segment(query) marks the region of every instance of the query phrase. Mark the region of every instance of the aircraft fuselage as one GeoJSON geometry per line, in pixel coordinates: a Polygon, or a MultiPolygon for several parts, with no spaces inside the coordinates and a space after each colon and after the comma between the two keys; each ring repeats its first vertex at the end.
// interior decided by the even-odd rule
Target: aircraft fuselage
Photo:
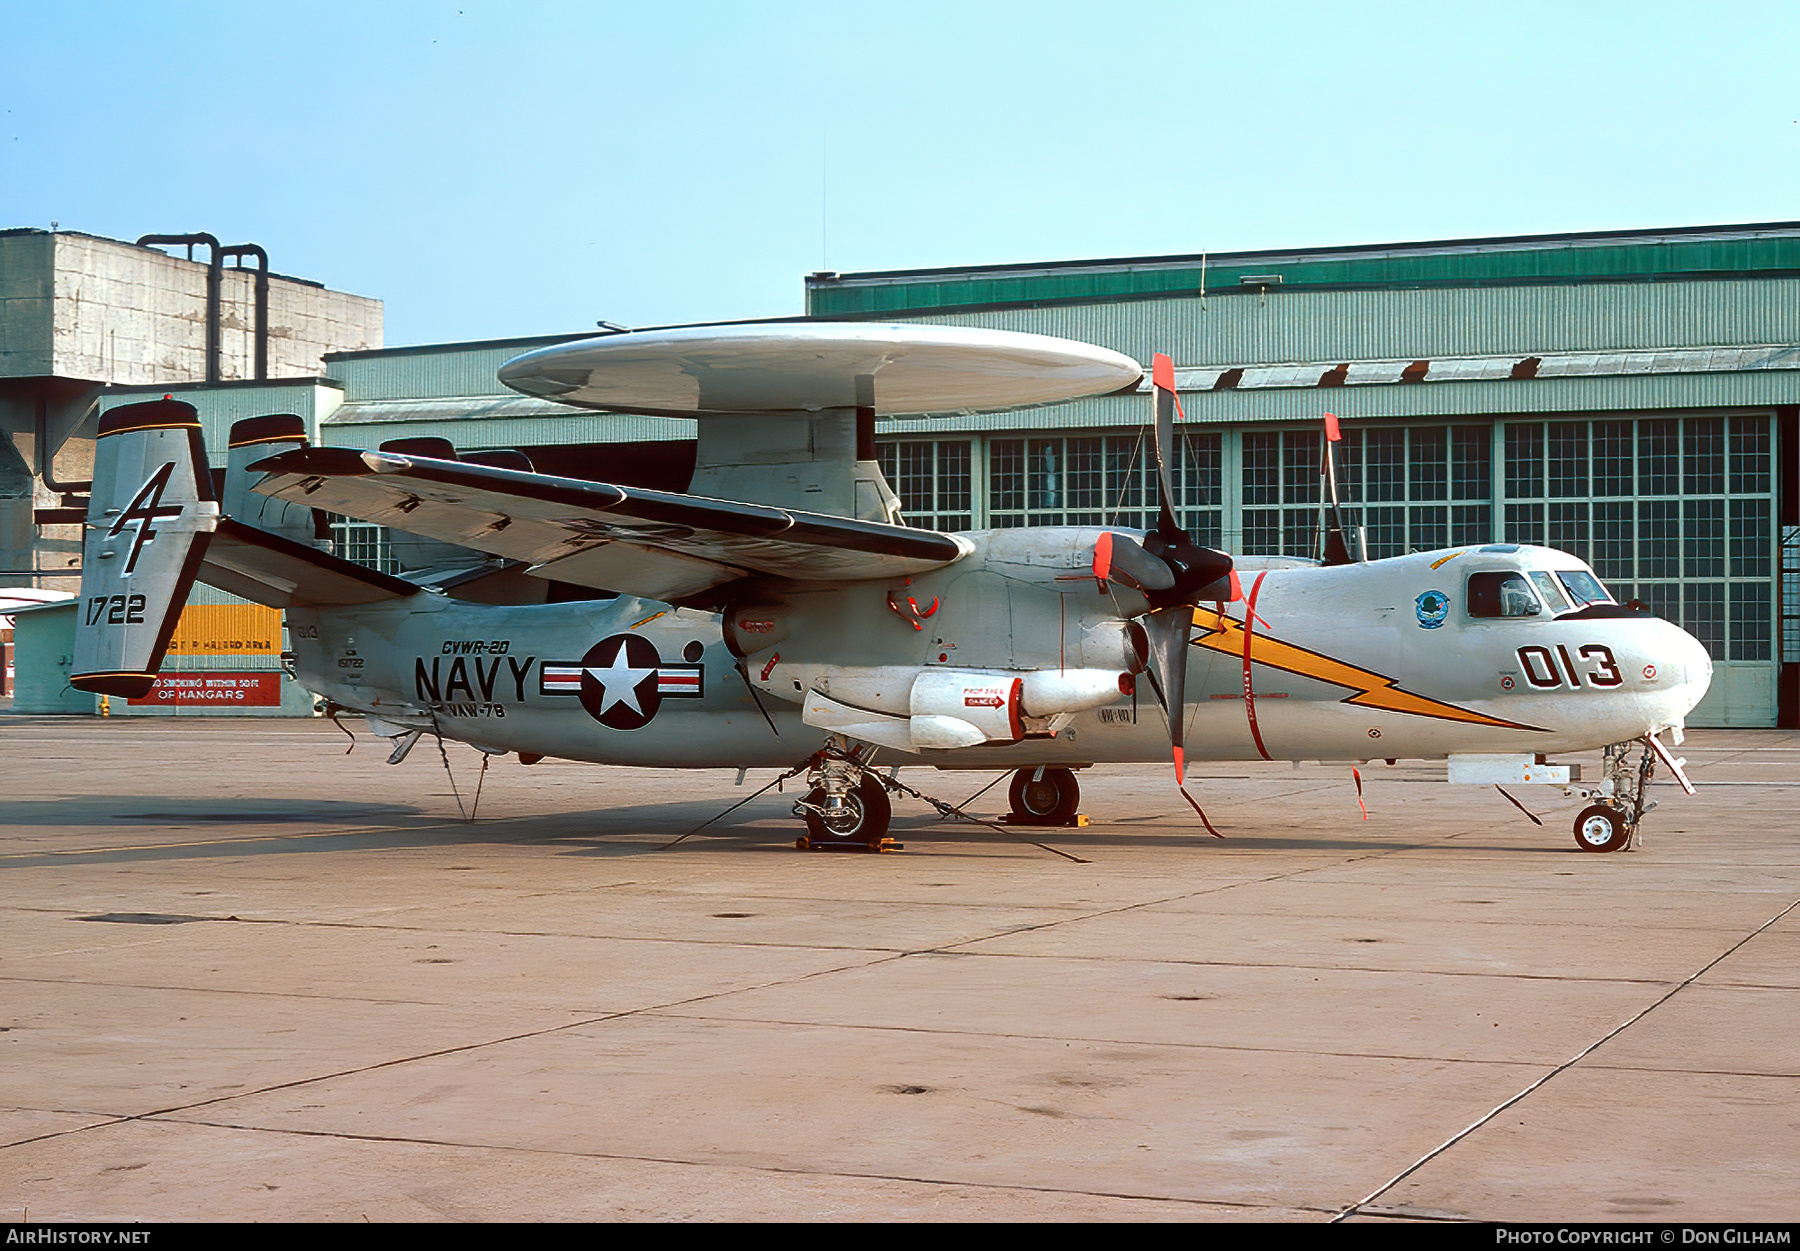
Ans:
{"type": "MultiPolygon", "coordinates": [[[[1137,675],[1101,704],[1055,718],[1035,715],[1028,699],[1011,735],[975,746],[883,753],[886,761],[969,768],[1168,760],[1168,735],[1130,631],[1138,593],[1096,580],[1091,567],[1096,527],[977,532],[970,557],[910,580],[793,586],[715,614],[629,597],[560,604],[491,606],[427,591],[399,602],[351,610],[290,609],[289,620],[299,680],[328,699],[404,727],[429,727],[484,748],[615,764],[706,767],[789,767],[819,749],[828,731],[801,718],[809,695],[900,722],[917,709],[918,675],[939,671],[1006,677],[1049,670],[1137,675]]],[[[1712,665],[1700,643],[1671,623],[1604,604],[1584,611],[1558,576],[1592,578],[1578,559],[1545,548],[1493,544],[1328,568],[1274,558],[1239,558],[1240,600],[1200,604],[1188,653],[1186,749],[1189,760],[1439,758],[1458,753],[1541,753],[1598,748],[1679,724],[1708,687],[1712,665]],[[1523,612],[1517,585],[1537,594],[1537,612],[1523,612]]]]}

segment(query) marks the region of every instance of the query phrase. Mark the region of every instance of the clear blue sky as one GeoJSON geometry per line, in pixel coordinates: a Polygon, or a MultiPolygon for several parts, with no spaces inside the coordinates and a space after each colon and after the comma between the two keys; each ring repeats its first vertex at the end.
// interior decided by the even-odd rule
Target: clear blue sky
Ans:
{"type": "Polygon", "coordinates": [[[803,275],[822,266],[845,271],[1800,218],[1800,3],[1280,3],[848,3],[492,3],[476,0],[248,4],[0,0],[0,226],[61,226],[114,237],[197,230],[266,246],[277,270],[386,300],[389,344],[576,331],[601,318],[633,325],[799,313],[803,275]]]}

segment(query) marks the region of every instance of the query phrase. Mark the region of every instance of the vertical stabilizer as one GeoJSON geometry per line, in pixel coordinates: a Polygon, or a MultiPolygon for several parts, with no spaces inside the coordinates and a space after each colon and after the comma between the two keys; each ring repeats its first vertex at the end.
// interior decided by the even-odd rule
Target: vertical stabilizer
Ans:
{"type": "Polygon", "coordinates": [[[311,546],[318,537],[313,508],[261,495],[250,490],[251,481],[261,478],[247,468],[253,462],[310,445],[303,418],[293,414],[276,414],[243,419],[233,424],[229,437],[227,464],[222,492],[223,514],[245,524],[311,546]]]}
{"type": "Polygon", "coordinates": [[[139,698],[150,690],[218,519],[219,512],[196,410],[186,403],[167,399],[115,408],[101,418],[95,452],[94,486],[86,524],[82,587],[70,684],[80,690],[139,698]]]}

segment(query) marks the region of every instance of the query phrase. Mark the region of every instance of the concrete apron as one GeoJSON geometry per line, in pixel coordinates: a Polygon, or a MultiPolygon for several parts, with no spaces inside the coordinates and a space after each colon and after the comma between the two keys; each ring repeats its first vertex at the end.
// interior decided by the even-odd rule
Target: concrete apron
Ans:
{"type": "MultiPolygon", "coordinates": [[[[467,825],[433,742],[388,769],[383,745],[316,723],[6,718],[0,926],[0,1212],[8,1220],[1169,1219],[1794,1220],[1800,1163],[1791,1110],[1800,1099],[1800,910],[1799,735],[1768,730],[1696,733],[1684,749],[1699,796],[1659,785],[1641,852],[1579,853],[1568,830],[1579,804],[1540,787],[1517,792],[1547,823],[1536,828],[1490,789],[1447,787],[1428,766],[1367,767],[1368,821],[1342,766],[1200,766],[1192,788],[1228,841],[1207,838],[1161,768],[1114,768],[1082,775],[1088,828],[1040,832],[1080,865],[990,829],[949,826],[907,800],[895,802],[899,855],[825,856],[796,853],[790,794],[771,794],[668,850],[664,845],[769,779],[495,760],[467,825]]],[[[905,781],[956,802],[989,778],[912,769],[905,781]]],[[[471,803],[479,758],[450,744],[456,791],[471,803]]],[[[973,804],[990,819],[1005,808],[1003,785],[973,804]]]]}

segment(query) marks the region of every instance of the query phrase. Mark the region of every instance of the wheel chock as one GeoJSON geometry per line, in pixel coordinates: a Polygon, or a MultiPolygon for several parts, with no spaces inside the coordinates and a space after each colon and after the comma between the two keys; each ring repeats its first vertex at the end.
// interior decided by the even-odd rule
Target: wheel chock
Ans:
{"type": "Polygon", "coordinates": [[[1089,817],[1083,813],[1075,814],[1069,821],[1059,822],[1035,818],[1020,813],[1008,812],[998,819],[998,824],[1039,828],[1083,828],[1090,824],[1089,817]]]}
{"type": "Polygon", "coordinates": [[[883,837],[876,843],[849,840],[813,841],[804,835],[795,840],[796,849],[801,851],[875,853],[905,850],[905,845],[887,837],[883,837]]]}

